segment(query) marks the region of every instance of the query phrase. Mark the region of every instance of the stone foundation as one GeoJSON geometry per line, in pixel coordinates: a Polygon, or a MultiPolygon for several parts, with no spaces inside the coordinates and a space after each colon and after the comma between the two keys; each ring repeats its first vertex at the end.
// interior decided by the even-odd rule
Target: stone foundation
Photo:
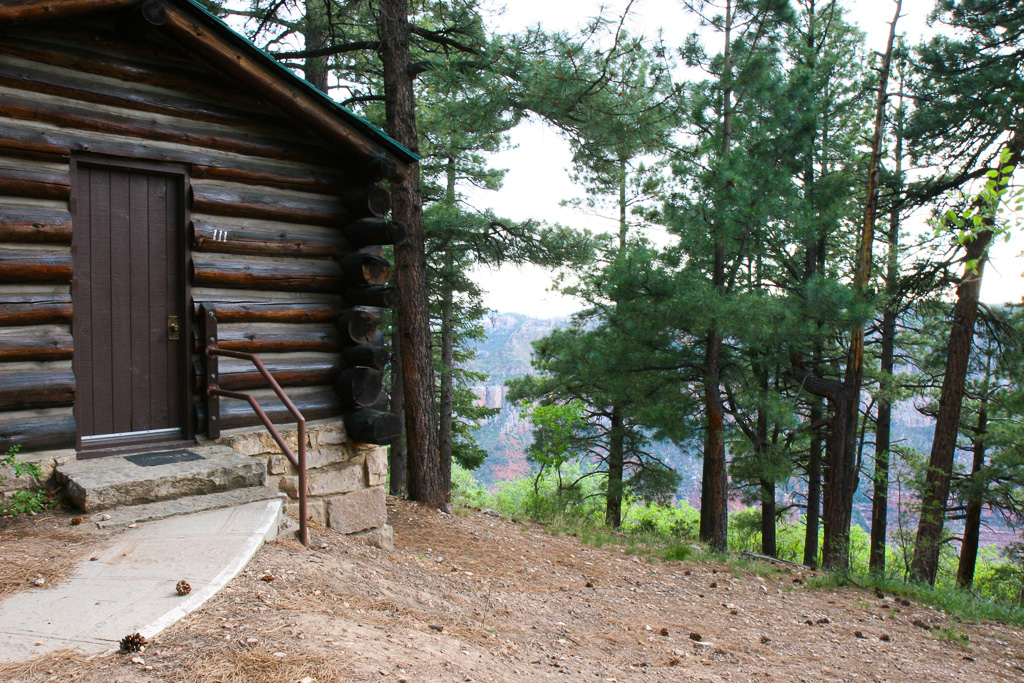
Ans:
{"type": "MultiPolygon", "coordinates": [[[[390,528],[386,524],[385,486],[387,467],[385,447],[350,443],[341,420],[323,420],[307,424],[306,444],[307,456],[307,516],[316,522],[346,534],[353,534],[378,547],[386,548],[392,546],[390,528]]],[[[282,453],[274,440],[265,429],[248,429],[223,432],[220,441],[242,454],[266,460],[268,469],[267,485],[282,491],[293,501],[285,507],[286,514],[298,520],[298,478],[296,470],[282,453]]],[[[281,429],[282,438],[297,455],[297,428],[281,429]]]]}

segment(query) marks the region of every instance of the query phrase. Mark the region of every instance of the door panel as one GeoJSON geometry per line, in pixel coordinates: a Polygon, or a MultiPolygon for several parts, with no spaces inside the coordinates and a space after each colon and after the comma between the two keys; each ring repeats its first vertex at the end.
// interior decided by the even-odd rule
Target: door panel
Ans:
{"type": "MultiPolygon", "coordinates": [[[[129,441],[139,433],[165,429],[171,438],[184,428],[184,338],[174,342],[168,335],[168,318],[173,315],[184,321],[183,236],[183,178],[177,175],[80,163],[75,174],[74,247],[74,366],[77,384],[76,419],[84,446],[97,442],[96,436],[119,434],[129,441]]],[[[103,446],[116,445],[116,439],[104,440],[103,446]]]]}

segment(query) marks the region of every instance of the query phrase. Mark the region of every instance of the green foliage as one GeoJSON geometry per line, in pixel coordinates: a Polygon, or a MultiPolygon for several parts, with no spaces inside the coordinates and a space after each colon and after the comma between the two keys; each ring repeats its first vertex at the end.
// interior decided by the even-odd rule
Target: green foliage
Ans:
{"type": "MultiPolygon", "coordinates": [[[[564,464],[560,474],[549,468],[535,489],[533,477],[525,476],[504,482],[495,492],[488,492],[478,485],[469,471],[453,465],[453,503],[496,510],[504,516],[516,519],[530,519],[547,524],[552,532],[577,535],[580,540],[595,547],[616,546],[625,552],[668,561],[725,561],[736,570],[764,574],[778,571],[770,566],[737,556],[744,551],[760,552],[760,509],[748,507],[730,518],[730,556],[710,553],[696,542],[700,513],[684,501],[667,506],[627,496],[622,527],[616,531],[605,526],[600,498],[603,484],[601,475],[587,476],[576,464],[564,464]],[[570,492],[559,488],[559,481],[578,480],[578,487],[570,492]]],[[[881,577],[868,572],[869,536],[857,525],[852,530],[850,573],[820,573],[807,584],[814,589],[850,584],[879,590],[937,607],[963,620],[999,620],[1024,626],[1024,604],[1021,600],[1024,583],[1024,544],[1015,544],[1002,554],[990,548],[980,558],[974,592],[958,589],[952,584],[956,557],[952,550],[943,556],[939,584],[934,587],[905,583],[905,573],[891,568],[904,567],[898,554],[906,550],[895,546],[889,547],[889,574],[881,577]]],[[[779,559],[799,562],[803,556],[805,529],[803,518],[778,525],[779,559]]],[[[950,640],[961,641],[955,629],[947,635],[950,640]]]]}
{"type": "Polygon", "coordinates": [[[806,582],[809,588],[823,588],[828,589],[851,585],[868,589],[875,589],[916,602],[933,606],[960,620],[978,622],[995,621],[1024,626],[1024,610],[1019,605],[978,598],[969,591],[947,586],[932,586],[908,583],[897,579],[864,574],[820,573],[806,582]]]}
{"type": "MultiPolygon", "coordinates": [[[[11,516],[29,512],[39,512],[49,507],[51,503],[45,491],[37,489],[26,489],[12,492],[7,499],[0,502],[0,515],[11,516]]],[[[9,447],[5,455],[0,460],[0,467],[10,467],[13,471],[16,478],[31,476],[38,481],[42,475],[42,470],[38,464],[25,462],[17,457],[21,446],[16,444],[9,447]]],[[[0,484],[8,478],[0,475],[0,484]]]]}

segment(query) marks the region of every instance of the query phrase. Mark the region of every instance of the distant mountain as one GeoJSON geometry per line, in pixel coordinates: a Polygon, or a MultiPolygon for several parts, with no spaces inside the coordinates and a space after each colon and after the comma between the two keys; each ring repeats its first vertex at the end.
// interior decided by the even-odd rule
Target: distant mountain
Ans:
{"type": "MultiPolygon", "coordinates": [[[[530,424],[520,418],[517,408],[508,402],[505,381],[531,373],[532,342],[569,323],[570,317],[539,319],[516,313],[496,313],[487,318],[484,325],[486,337],[476,348],[478,356],[468,369],[489,374],[489,382],[472,387],[481,403],[500,410],[499,414],[485,421],[475,435],[476,440],[489,454],[485,464],[475,473],[479,481],[489,488],[509,478],[528,473],[531,469],[525,454],[532,438],[530,424]]],[[[678,496],[695,504],[699,497],[700,461],[669,442],[652,444],[651,452],[677,470],[684,477],[678,496]]]]}

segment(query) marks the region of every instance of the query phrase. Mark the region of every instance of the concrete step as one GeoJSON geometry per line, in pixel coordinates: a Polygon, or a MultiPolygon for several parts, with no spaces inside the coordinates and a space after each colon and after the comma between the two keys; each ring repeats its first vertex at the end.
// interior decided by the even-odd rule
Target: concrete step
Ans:
{"type": "Polygon", "coordinates": [[[281,498],[283,502],[287,502],[287,495],[263,485],[220,492],[116,508],[107,513],[94,515],[94,520],[99,528],[109,529],[126,527],[135,524],[166,519],[171,517],[227,508],[255,502],[281,498]]]}
{"type": "Polygon", "coordinates": [[[263,485],[266,475],[266,463],[259,459],[242,455],[225,446],[193,446],[185,449],[75,461],[58,467],[56,473],[58,484],[64,487],[70,500],[86,513],[116,507],[138,505],[263,485]]]}

